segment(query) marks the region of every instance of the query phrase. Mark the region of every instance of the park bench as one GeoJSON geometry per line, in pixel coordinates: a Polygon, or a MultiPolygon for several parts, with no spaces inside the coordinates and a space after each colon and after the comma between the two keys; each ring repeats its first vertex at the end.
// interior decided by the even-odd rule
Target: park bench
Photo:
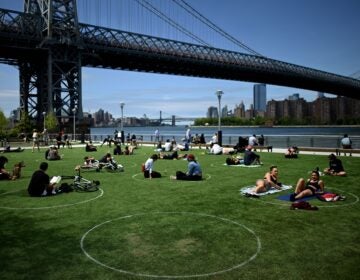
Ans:
{"type": "Polygon", "coordinates": [[[261,152],[263,149],[269,151],[267,152],[272,152],[273,150],[273,146],[263,146],[255,145],[257,146],[253,146],[254,151],[256,151],[258,148],[261,152]]]}
{"type": "Polygon", "coordinates": [[[356,153],[360,153],[360,149],[351,149],[335,148],[317,147],[298,147],[298,150],[301,151],[320,152],[334,153],[335,154],[339,156],[340,156],[343,152],[345,156],[348,152],[349,154],[356,153]]]}

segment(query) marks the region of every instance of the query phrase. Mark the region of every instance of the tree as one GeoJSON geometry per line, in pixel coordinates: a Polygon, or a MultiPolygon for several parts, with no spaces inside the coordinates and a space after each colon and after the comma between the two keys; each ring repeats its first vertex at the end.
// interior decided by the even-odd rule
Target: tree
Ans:
{"type": "Polygon", "coordinates": [[[4,114],[2,110],[0,110],[0,138],[3,138],[6,134],[6,129],[8,125],[8,121],[4,114]]]}
{"type": "Polygon", "coordinates": [[[16,126],[16,129],[18,133],[30,133],[32,130],[33,126],[32,126],[30,118],[27,112],[23,111],[21,111],[21,116],[20,120],[16,126]]]}
{"type": "Polygon", "coordinates": [[[58,121],[55,114],[53,112],[48,114],[45,117],[45,126],[49,132],[54,132],[58,125],[58,121]]]}

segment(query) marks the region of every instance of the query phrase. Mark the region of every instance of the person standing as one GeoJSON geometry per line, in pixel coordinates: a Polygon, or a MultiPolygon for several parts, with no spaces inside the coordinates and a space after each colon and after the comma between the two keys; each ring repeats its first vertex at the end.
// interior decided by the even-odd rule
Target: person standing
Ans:
{"type": "Polygon", "coordinates": [[[30,196],[38,196],[55,195],[56,193],[55,189],[56,187],[56,183],[50,183],[50,178],[48,174],[46,172],[48,168],[48,163],[44,162],[43,161],[40,165],[39,170],[35,171],[32,176],[30,182],[28,186],[28,192],[30,196]]]}
{"type": "Polygon", "coordinates": [[[160,134],[159,129],[156,129],[154,133],[155,138],[155,142],[161,141],[160,140],[160,134]]]}
{"type": "Polygon", "coordinates": [[[36,129],[33,130],[32,139],[33,141],[32,152],[34,152],[35,147],[35,145],[40,153],[39,140],[39,134],[36,129]]]}
{"type": "MultiPolygon", "coordinates": [[[[343,149],[352,149],[352,142],[348,135],[349,134],[344,134],[344,136],[341,140],[341,144],[343,149]]],[[[352,156],[351,150],[350,152],[350,156],[352,156]]],[[[346,156],[346,152],[344,152],[345,157],[346,156]]]]}
{"type": "Polygon", "coordinates": [[[185,135],[185,141],[188,143],[192,142],[191,141],[191,129],[189,128],[187,128],[185,135]]]}
{"type": "Polygon", "coordinates": [[[158,155],[157,154],[153,154],[150,158],[148,158],[144,165],[144,177],[149,179],[156,178],[160,178],[161,176],[162,175],[158,172],[153,170],[154,166],[154,162],[158,159],[158,155]]]}

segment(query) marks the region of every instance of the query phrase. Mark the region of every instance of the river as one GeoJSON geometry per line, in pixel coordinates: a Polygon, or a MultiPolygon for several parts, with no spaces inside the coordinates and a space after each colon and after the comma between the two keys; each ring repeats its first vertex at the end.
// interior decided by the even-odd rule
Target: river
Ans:
{"type": "MultiPolygon", "coordinates": [[[[224,144],[235,144],[239,136],[243,137],[247,137],[254,134],[257,135],[263,134],[265,137],[265,144],[274,146],[275,147],[304,146],[329,147],[338,147],[340,141],[344,134],[348,134],[352,140],[354,148],[360,148],[360,126],[312,126],[290,127],[247,127],[222,127],[223,141],[224,144]]],[[[173,137],[180,142],[185,135],[186,126],[162,126],[158,127],[124,127],[124,131],[125,135],[130,134],[134,134],[138,137],[142,136],[144,141],[153,141],[155,129],[159,129],[161,139],[164,141],[173,137]]],[[[108,135],[113,136],[115,130],[120,130],[120,128],[112,127],[98,127],[96,128],[91,128],[91,136],[93,140],[100,141],[108,135]]],[[[210,141],[211,137],[218,129],[218,127],[191,127],[191,135],[200,134],[204,134],[206,141],[210,141]]]]}

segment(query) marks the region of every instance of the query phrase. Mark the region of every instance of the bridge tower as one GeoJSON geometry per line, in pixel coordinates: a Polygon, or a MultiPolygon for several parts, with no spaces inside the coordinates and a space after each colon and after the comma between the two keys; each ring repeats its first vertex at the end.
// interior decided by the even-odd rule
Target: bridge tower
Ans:
{"type": "Polygon", "coordinates": [[[20,107],[24,111],[32,118],[36,119],[39,124],[41,121],[43,111],[47,113],[54,112],[59,120],[69,120],[74,117],[80,118],[82,115],[81,76],[81,44],[80,39],[76,4],[76,0],[24,0],[24,12],[32,15],[36,20],[36,26],[37,30],[41,35],[42,41],[38,47],[39,50],[30,55],[19,60],[20,84],[20,107]]]}

